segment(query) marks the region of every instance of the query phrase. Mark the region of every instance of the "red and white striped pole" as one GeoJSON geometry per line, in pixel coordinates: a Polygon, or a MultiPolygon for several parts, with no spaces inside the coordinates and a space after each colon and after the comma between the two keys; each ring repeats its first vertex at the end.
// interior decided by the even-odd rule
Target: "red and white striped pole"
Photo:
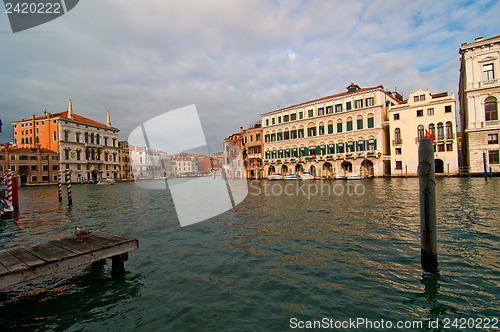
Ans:
{"type": "Polygon", "coordinates": [[[58,190],[59,200],[61,203],[62,199],[62,177],[61,170],[58,170],[58,190]]]}
{"type": "Polygon", "coordinates": [[[7,173],[7,190],[8,194],[7,198],[11,205],[13,202],[13,175],[11,170],[8,170],[7,173]]]}
{"type": "Polygon", "coordinates": [[[7,175],[5,172],[3,175],[3,180],[2,184],[6,185],[7,183],[7,175]]]}
{"type": "Polygon", "coordinates": [[[68,205],[72,205],[72,199],[71,188],[70,171],[68,168],[66,171],[66,183],[67,187],[68,201],[68,205]]]}

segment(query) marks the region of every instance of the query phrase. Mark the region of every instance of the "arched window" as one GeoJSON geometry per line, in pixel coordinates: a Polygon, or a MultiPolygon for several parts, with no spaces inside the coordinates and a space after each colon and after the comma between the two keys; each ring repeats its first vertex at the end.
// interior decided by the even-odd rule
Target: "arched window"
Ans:
{"type": "Polygon", "coordinates": [[[498,120],[498,118],[497,99],[495,97],[491,96],[485,99],[485,121],[491,121],[498,120]]]}
{"type": "Polygon", "coordinates": [[[318,128],[318,135],[324,135],[325,133],[324,123],[322,122],[320,122],[318,128]]]}
{"type": "Polygon", "coordinates": [[[316,128],[315,124],[311,122],[311,123],[308,124],[307,133],[308,133],[308,137],[315,136],[316,136],[316,128]]]}
{"type": "Polygon", "coordinates": [[[341,133],[343,129],[342,126],[342,121],[343,120],[339,119],[337,121],[337,133],[341,133]]]}
{"type": "Polygon", "coordinates": [[[432,122],[430,125],[429,123],[429,132],[435,139],[435,126],[432,122]]]}
{"type": "Polygon", "coordinates": [[[368,118],[367,127],[370,128],[374,128],[374,117],[373,113],[369,113],[371,114],[368,114],[368,118]]]}
{"type": "Polygon", "coordinates": [[[298,130],[298,138],[303,138],[304,136],[304,127],[301,125],[298,130]]]}
{"type": "Polygon", "coordinates": [[[89,141],[89,137],[88,132],[85,132],[85,143],[88,143],[89,141]]]}
{"type": "Polygon", "coordinates": [[[94,144],[94,133],[91,133],[90,140],[91,144],[94,144]]]}
{"type": "Polygon", "coordinates": [[[352,131],[353,129],[353,125],[352,121],[353,123],[352,117],[350,117],[347,119],[346,126],[346,131],[352,131]]]}
{"type": "Polygon", "coordinates": [[[24,138],[21,138],[21,144],[24,144],[24,138]]]}
{"type": "Polygon", "coordinates": [[[424,127],[423,125],[419,125],[417,128],[417,133],[418,141],[419,141],[425,138],[424,127]]]}
{"type": "Polygon", "coordinates": [[[358,130],[363,129],[363,119],[362,115],[358,115],[357,118],[357,128],[358,130]]]}
{"type": "Polygon", "coordinates": [[[400,128],[396,128],[394,132],[394,143],[397,144],[401,144],[401,132],[400,128]]]}
{"type": "Polygon", "coordinates": [[[328,131],[328,134],[332,134],[334,133],[333,128],[333,122],[334,121],[330,120],[329,119],[327,127],[328,131]]]}
{"type": "Polygon", "coordinates": [[[444,138],[444,127],[443,123],[439,122],[441,123],[438,123],[437,127],[438,135],[438,140],[443,140],[444,138]]]}
{"type": "Polygon", "coordinates": [[[448,121],[447,123],[446,121],[446,138],[449,139],[453,139],[453,133],[452,122],[448,121]]]}
{"type": "Polygon", "coordinates": [[[100,136],[98,133],[96,136],[96,144],[100,144],[100,136]]]}

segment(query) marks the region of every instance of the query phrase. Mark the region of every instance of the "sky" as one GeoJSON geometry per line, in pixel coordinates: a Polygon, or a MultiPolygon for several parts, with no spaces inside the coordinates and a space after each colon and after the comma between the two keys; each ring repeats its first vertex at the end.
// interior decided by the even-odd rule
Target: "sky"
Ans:
{"type": "Polygon", "coordinates": [[[435,93],[444,92],[457,93],[459,73],[459,47],[463,42],[472,43],[478,36],[491,37],[500,35],[500,1],[450,1],[352,0],[348,1],[246,0],[176,1],[154,0],[131,1],[115,0],[81,0],[75,8],[58,18],[29,30],[13,33],[4,10],[0,14],[0,119],[4,122],[0,142],[12,141],[12,122],[35,115],[41,116],[45,107],[52,113],[65,111],[71,98],[74,113],[105,123],[106,111],[110,110],[112,126],[120,129],[119,139],[124,141],[137,126],[161,114],[195,104],[211,152],[221,151],[223,139],[259,120],[261,114],[272,110],[342,92],[353,82],[364,88],[383,85],[385,89],[400,92],[406,99],[409,93],[421,89],[435,93]]]}

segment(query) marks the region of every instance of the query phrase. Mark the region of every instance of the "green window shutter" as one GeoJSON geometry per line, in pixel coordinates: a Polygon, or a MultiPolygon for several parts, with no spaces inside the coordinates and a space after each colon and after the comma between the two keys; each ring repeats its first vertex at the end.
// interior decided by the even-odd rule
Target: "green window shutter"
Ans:
{"type": "Polygon", "coordinates": [[[342,123],[337,123],[337,132],[340,133],[342,132],[342,123]]]}
{"type": "Polygon", "coordinates": [[[357,127],[358,131],[359,129],[363,129],[363,119],[357,119],[357,127]]]}
{"type": "Polygon", "coordinates": [[[377,141],[378,140],[374,139],[374,150],[377,150],[377,141]]]}
{"type": "Polygon", "coordinates": [[[374,126],[374,118],[368,118],[368,128],[373,128],[374,126]]]}
{"type": "Polygon", "coordinates": [[[333,134],[333,124],[329,124],[328,127],[328,134],[333,134]]]}
{"type": "Polygon", "coordinates": [[[351,110],[352,108],[352,104],[349,100],[349,102],[346,102],[346,110],[351,110]]]}
{"type": "Polygon", "coordinates": [[[316,155],[320,155],[321,154],[321,150],[320,146],[316,146],[316,155]]]}

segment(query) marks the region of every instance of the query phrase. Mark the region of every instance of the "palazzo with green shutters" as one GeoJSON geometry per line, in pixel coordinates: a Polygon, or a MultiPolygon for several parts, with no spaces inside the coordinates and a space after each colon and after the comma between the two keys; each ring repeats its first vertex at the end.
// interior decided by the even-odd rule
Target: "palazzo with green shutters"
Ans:
{"type": "Polygon", "coordinates": [[[317,177],[333,178],[352,173],[378,177],[390,174],[389,136],[387,115],[389,106],[399,103],[402,99],[399,94],[384,90],[383,85],[364,89],[353,83],[347,87],[347,92],[337,94],[313,100],[262,114],[262,125],[264,140],[264,177],[277,173],[285,175],[295,173],[310,172],[317,177]]]}

